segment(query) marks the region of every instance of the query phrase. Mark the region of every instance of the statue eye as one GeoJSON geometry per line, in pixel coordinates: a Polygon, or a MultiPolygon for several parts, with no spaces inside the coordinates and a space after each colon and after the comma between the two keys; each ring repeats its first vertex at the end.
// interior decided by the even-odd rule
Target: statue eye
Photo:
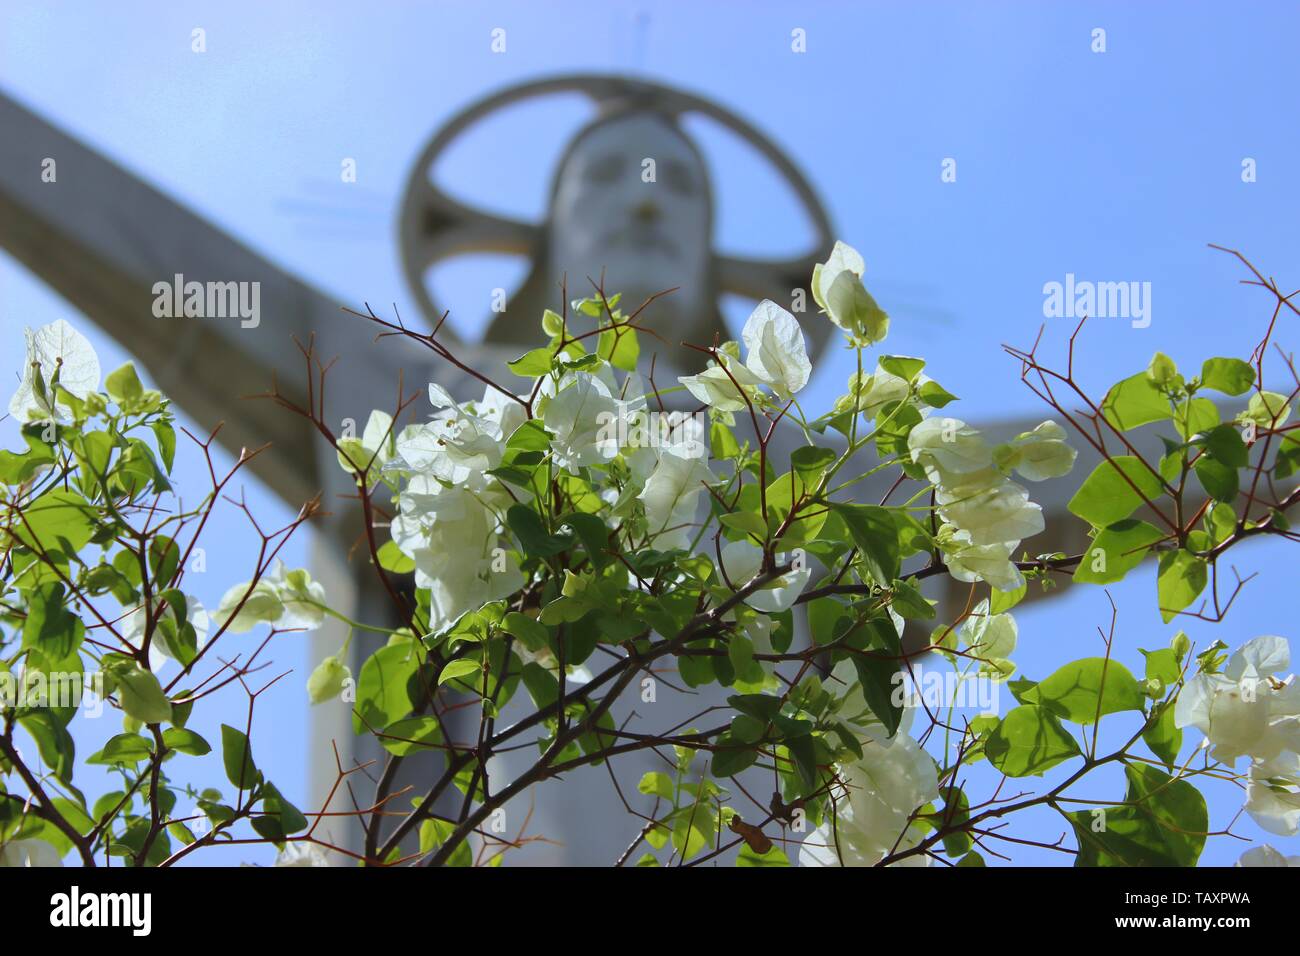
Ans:
{"type": "Polygon", "coordinates": [[[615,153],[597,159],[587,165],[586,177],[589,181],[599,183],[612,183],[618,179],[623,167],[623,157],[615,153]]]}
{"type": "Polygon", "coordinates": [[[693,171],[687,164],[676,161],[670,161],[664,167],[664,179],[666,183],[673,192],[686,196],[694,195],[696,191],[696,181],[693,171]]]}

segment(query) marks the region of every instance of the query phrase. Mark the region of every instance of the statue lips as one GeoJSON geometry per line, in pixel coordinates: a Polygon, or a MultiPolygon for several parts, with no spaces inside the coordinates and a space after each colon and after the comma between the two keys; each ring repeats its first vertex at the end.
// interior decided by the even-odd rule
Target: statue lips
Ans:
{"type": "Polygon", "coordinates": [[[635,221],[624,227],[608,231],[602,238],[601,246],[605,248],[616,247],[624,247],[661,255],[670,259],[678,259],[680,252],[680,246],[668,233],[656,225],[639,221],[635,221]]]}

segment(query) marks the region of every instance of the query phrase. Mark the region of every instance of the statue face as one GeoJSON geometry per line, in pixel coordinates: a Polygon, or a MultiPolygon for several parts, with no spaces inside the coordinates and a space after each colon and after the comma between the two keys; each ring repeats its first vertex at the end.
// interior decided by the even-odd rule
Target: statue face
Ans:
{"type": "Polygon", "coordinates": [[[549,228],[549,274],[556,278],[567,273],[570,299],[590,294],[587,275],[598,281],[603,268],[607,293],[622,292],[625,311],[636,307],[648,296],[677,286],[679,290],[659,301],[648,315],[659,326],[671,325],[670,340],[708,341],[711,337],[713,309],[708,278],[710,249],[711,196],[705,170],[697,153],[672,124],[653,113],[637,113],[599,125],[584,135],[567,157],[559,173],[549,228]],[[646,182],[649,176],[647,159],[653,159],[654,181],[646,182]]]}

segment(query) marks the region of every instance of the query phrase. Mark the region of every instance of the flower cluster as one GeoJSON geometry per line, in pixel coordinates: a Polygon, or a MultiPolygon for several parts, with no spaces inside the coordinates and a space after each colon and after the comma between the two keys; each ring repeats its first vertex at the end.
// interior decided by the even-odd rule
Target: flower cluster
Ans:
{"type": "MultiPolygon", "coordinates": [[[[936,763],[909,733],[916,707],[907,707],[896,733],[890,735],[871,715],[851,664],[843,662],[834,669],[830,680],[844,691],[840,710],[858,734],[862,757],[839,764],[832,797],[836,805],[834,816],[810,833],[800,846],[799,861],[802,866],[874,866],[887,855],[913,848],[925,834],[924,827],[915,820],[916,810],[939,797],[936,763]]],[[[920,854],[903,859],[903,866],[927,866],[930,858],[920,854]]]]}
{"type": "Polygon", "coordinates": [[[1038,481],[1068,474],[1078,453],[1065,442],[1065,430],[1049,420],[1010,442],[994,447],[977,430],[956,419],[936,416],[923,420],[910,431],[908,442],[912,461],[924,468],[927,478],[934,484],[938,513],[945,522],[936,538],[952,577],[965,582],[984,581],[1003,591],[1015,590],[1025,582],[1011,557],[1022,539],[1041,533],[1044,526],[1041,507],[1030,500],[1028,490],[1008,476],[1013,470],[1027,480],[1038,481]]]}
{"type": "Polygon", "coordinates": [[[1180,691],[1175,710],[1175,723],[1180,727],[1195,727],[1204,734],[1204,743],[1213,758],[1233,767],[1243,756],[1250,760],[1245,810],[1266,832],[1293,837],[1300,831],[1300,685],[1292,674],[1285,678],[1275,676],[1290,665],[1290,646],[1284,638],[1266,635],[1247,642],[1232,655],[1223,671],[1216,670],[1217,656],[1203,657],[1204,666],[1180,691]]]}

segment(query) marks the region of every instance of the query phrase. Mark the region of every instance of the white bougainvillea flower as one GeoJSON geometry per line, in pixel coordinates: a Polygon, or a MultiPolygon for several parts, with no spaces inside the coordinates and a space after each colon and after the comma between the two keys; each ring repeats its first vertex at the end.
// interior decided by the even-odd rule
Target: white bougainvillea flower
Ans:
{"type": "Polygon", "coordinates": [[[9,403],[9,412],[20,424],[32,420],[59,419],[58,401],[54,394],[53,379],[57,369],[60,385],[79,399],[100,388],[101,373],[98,357],[88,340],[64,320],[60,319],[36,330],[25,329],[26,343],[25,361],[20,384],[9,403]]]}
{"type": "Polygon", "coordinates": [[[373,410],[370,415],[361,436],[340,438],[337,442],[337,456],[340,466],[349,473],[358,474],[366,470],[369,481],[373,482],[384,465],[392,456],[395,450],[395,435],[392,430],[393,418],[381,410],[373,410]]]}
{"type": "Polygon", "coordinates": [[[322,659],[309,677],[307,684],[309,698],[312,704],[318,704],[339,697],[351,675],[350,669],[334,654],[322,659]]]}
{"type": "Polygon", "coordinates": [[[246,632],[261,622],[286,629],[295,628],[312,629],[318,627],[324,619],[325,594],[321,584],[313,581],[305,569],[288,570],[281,559],[276,559],[272,571],[259,578],[250,595],[248,582],[233,586],[224,595],[214,615],[218,622],[228,622],[227,629],[234,633],[246,632]]]}
{"type": "Polygon", "coordinates": [[[1263,761],[1271,761],[1288,751],[1300,751],[1300,686],[1292,676],[1280,681],[1273,675],[1289,666],[1289,645],[1283,637],[1263,636],[1250,641],[1234,652],[1224,673],[1199,673],[1187,682],[1179,694],[1175,708],[1175,724],[1179,727],[1194,726],[1203,733],[1215,759],[1231,765],[1244,755],[1263,761]]]}
{"type": "Polygon", "coordinates": [[[266,580],[275,588],[284,609],[278,623],[279,627],[313,629],[320,626],[324,619],[325,594],[322,585],[312,580],[307,569],[289,570],[282,560],[276,559],[272,572],[266,580]]]}
{"type": "Polygon", "coordinates": [[[754,375],[770,387],[783,400],[800,391],[807,383],[811,374],[811,367],[802,330],[794,316],[770,300],[762,300],[750,316],[743,330],[742,339],[748,351],[745,364],[754,375]]]}
{"type": "Polygon", "coordinates": [[[946,524],[940,531],[938,541],[944,561],[953,579],[966,583],[982,581],[1002,591],[1014,590],[1024,585],[1024,578],[1012,558],[1017,542],[1003,542],[985,545],[973,545],[970,533],[946,524]]]}
{"type": "Polygon", "coordinates": [[[1066,443],[1067,434],[1063,428],[1049,419],[1038,425],[1031,431],[1020,434],[1013,441],[996,447],[995,457],[999,466],[1005,471],[1014,470],[1027,480],[1038,481],[1064,476],[1071,471],[1078,452],[1066,443]]]}
{"type": "Polygon", "coordinates": [[[618,453],[618,442],[610,437],[610,425],[618,420],[619,404],[608,385],[599,378],[586,372],[579,372],[547,402],[543,416],[544,426],[555,436],[550,444],[560,466],[570,469],[607,462],[618,453]]]}
{"type": "Polygon", "coordinates": [[[260,623],[274,623],[279,621],[285,611],[277,589],[264,578],[254,584],[250,594],[248,581],[233,586],[226,591],[215,612],[216,620],[225,624],[227,630],[233,633],[247,632],[260,623]]]}
{"type": "Polygon", "coordinates": [[[508,413],[504,406],[490,404],[486,393],[483,403],[457,403],[443,387],[432,383],[429,387],[430,402],[437,409],[432,421],[405,427],[396,439],[394,456],[388,465],[388,470],[435,477],[454,484],[462,484],[481,489],[487,480],[482,473],[500,464],[505,440],[503,417],[508,413]]]}
{"type": "MultiPolygon", "coordinates": [[[[854,662],[849,657],[835,664],[824,685],[825,689],[841,701],[835,714],[857,731],[859,737],[864,737],[868,728],[884,732],[883,726],[867,704],[854,662]]],[[[916,708],[919,704],[919,698],[914,695],[905,698],[899,725],[895,734],[908,734],[912,725],[916,708]]],[[[891,610],[897,634],[901,634],[905,622],[891,610]]]]}
{"type": "Polygon", "coordinates": [[[1027,489],[1008,479],[1002,478],[986,489],[973,491],[965,487],[950,489],[941,484],[935,492],[941,518],[968,533],[972,545],[985,545],[1020,541],[1044,531],[1044,523],[1041,506],[1029,500],[1027,489]]]}
{"type": "Polygon", "coordinates": [[[1300,856],[1285,856],[1270,845],[1261,845],[1245,851],[1234,866],[1239,867],[1270,867],[1277,868],[1300,867],[1300,856]]]}
{"type": "Polygon", "coordinates": [[[43,840],[37,839],[17,839],[8,841],[0,845],[0,868],[55,868],[63,865],[61,856],[55,847],[43,840]]]}
{"type": "Polygon", "coordinates": [[[326,867],[330,866],[325,850],[317,844],[303,841],[288,842],[276,857],[274,867],[326,867]]]}
{"type": "Polygon", "coordinates": [[[1287,751],[1270,760],[1253,762],[1250,771],[1245,810],[1261,828],[1276,835],[1295,836],[1300,830],[1300,755],[1287,751]]]}
{"type": "MultiPolygon", "coordinates": [[[[805,566],[787,572],[745,598],[743,602],[756,610],[769,614],[780,613],[791,607],[803,590],[811,576],[811,567],[805,566]]],[[[745,539],[729,543],[722,548],[721,557],[726,580],[739,589],[761,571],[763,550],[745,539]]],[[[785,562],[786,556],[777,554],[778,565],[785,562]]]]}
{"type": "Polygon", "coordinates": [[[850,394],[841,399],[843,409],[836,405],[838,410],[853,409],[856,395],[856,408],[870,418],[874,418],[883,407],[890,404],[907,400],[911,393],[911,385],[908,380],[877,366],[876,371],[870,375],[859,378],[856,373],[850,380],[849,389],[850,394]]]}
{"type": "Polygon", "coordinates": [[[817,305],[826,313],[833,323],[846,331],[855,339],[867,343],[881,342],[888,333],[889,317],[865,288],[862,279],[865,272],[865,263],[861,255],[852,247],[837,241],[827,261],[815,266],[812,281],[812,293],[817,305]]]}
{"type": "Polygon", "coordinates": [[[437,480],[416,475],[399,498],[399,514],[392,523],[391,534],[399,549],[415,562],[415,585],[430,590],[431,628],[436,630],[490,601],[507,597],[524,584],[517,565],[500,546],[500,526],[496,513],[482,494],[462,486],[447,487],[437,480]]]}
{"type": "MultiPolygon", "coordinates": [[[[206,642],[211,623],[209,614],[198,599],[189,594],[185,596],[186,618],[195,631],[196,649],[201,649],[206,642]]],[[[177,659],[176,650],[169,645],[167,635],[163,629],[155,627],[149,649],[150,670],[158,674],[166,668],[168,661],[177,659]]],[[[147,623],[144,606],[136,608],[121,619],[118,625],[123,637],[136,648],[142,644],[147,623]]],[[[168,605],[167,614],[175,611],[168,605]]]]}
{"type": "MultiPolygon", "coordinates": [[[[804,866],[873,866],[893,851],[914,847],[928,832],[909,818],[918,808],[939,797],[936,766],[917,741],[901,730],[889,739],[881,728],[869,728],[863,741],[863,758],[838,768],[843,787],[836,795],[836,820],[833,828],[829,821],[809,835],[802,843],[798,861],[804,866]]],[[[928,858],[922,853],[903,860],[900,865],[928,866],[928,858]]]]}
{"type": "MultiPolygon", "coordinates": [[[[986,470],[993,462],[993,450],[978,430],[955,418],[935,416],[923,420],[915,425],[909,434],[908,443],[912,460],[927,468],[938,468],[943,473],[958,475],[986,470]]],[[[931,480],[938,484],[944,483],[931,476],[931,480]]]]}
{"type": "Polygon", "coordinates": [[[660,550],[689,547],[694,531],[694,525],[700,496],[705,490],[704,485],[716,480],[705,459],[697,457],[684,457],[667,450],[660,458],[638,497],[643,502],[648,529],[655,547],[660,550]]]}
{"type": "Polygon", "coordinates": [[[1291,408],[1285,395],[1265,390],[1251,394],[1247,409],[1238,415],[1238,421],[1245,422],[1249,421],[1261,428],[1280,428],[1291,416],[1291,408]]]}
{"type": "Polygon", "coordinates": [[[751,402],[757,398],[757,390],[763,381],[746,366],[720,355],[726,366],[714,365],[697,375],[678,377],[680,381],[697,400],[719,411],[726,412],[741,411],[748,407],[747,398],[751,402]]]}
{"type": "Polygon", "coordinates": [[[957,630],[965,651],[981,662],[980,671],[996,678],[1009,677],[1015,670],[1010,658],[1016,648],[1018,640],[1018,625],[1010,613],[990,614],[990,600],[983,599],[957,630]]]}

